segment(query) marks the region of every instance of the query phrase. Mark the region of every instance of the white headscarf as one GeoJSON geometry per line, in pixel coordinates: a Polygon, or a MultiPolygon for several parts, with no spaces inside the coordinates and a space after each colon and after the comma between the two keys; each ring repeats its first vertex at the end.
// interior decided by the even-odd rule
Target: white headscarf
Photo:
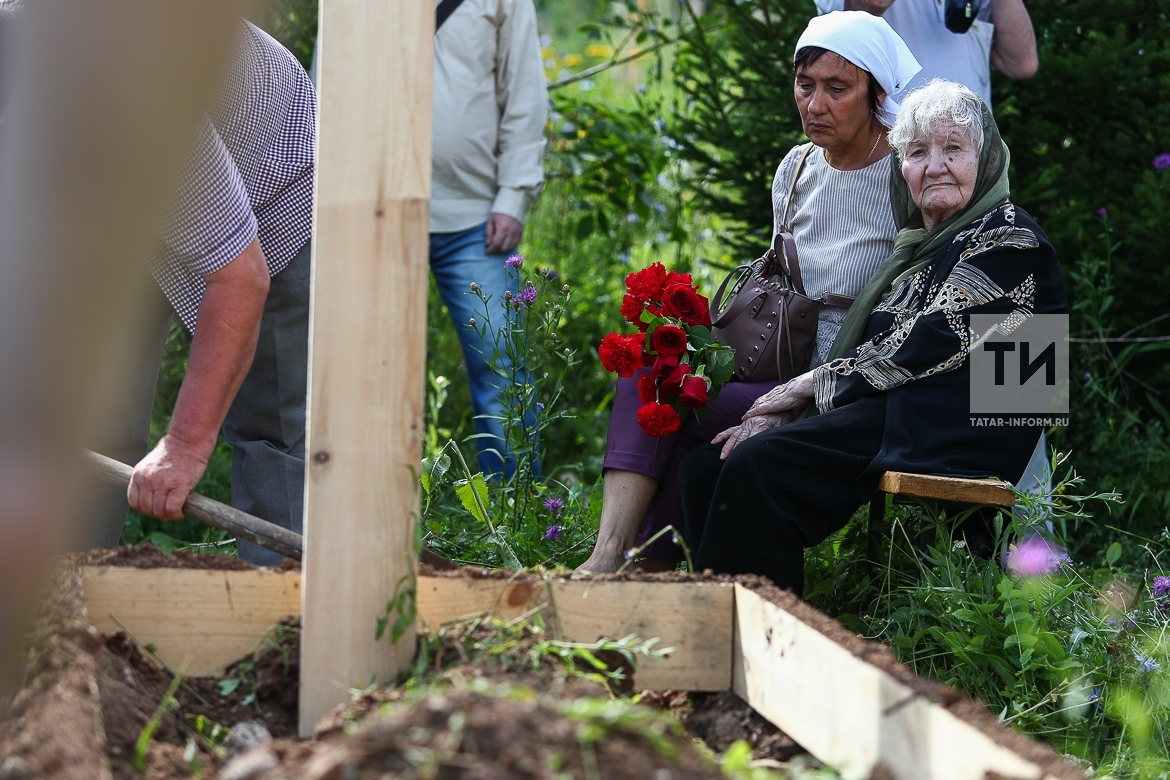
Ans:
{"type": "Polygon", "coordinates": [[[892,98],[904,89],[922,68],[904,42],[885,20],[863,11],[835,11],[812,19],[796,44],[796,53],[806,47],[815,46],[834,52],[858,67],[872,74],[886,95],[877,109],[878,119],[888,127],[893,127],[900,105],[892,98]]]}

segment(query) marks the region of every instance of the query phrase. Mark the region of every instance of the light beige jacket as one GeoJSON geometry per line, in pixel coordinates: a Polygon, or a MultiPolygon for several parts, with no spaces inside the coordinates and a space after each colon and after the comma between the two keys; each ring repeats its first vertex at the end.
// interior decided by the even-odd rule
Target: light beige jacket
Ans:
{"type": "Polygon", "coordinates": [[[433,169],[430,232],[457,232],[485,222],[490,213],[502,213],[523,222],[543,183],[544,132],[548,113],[548,94],[538,37],[533,0],[465,0],[436,33],[434,58],[433,169]]]}

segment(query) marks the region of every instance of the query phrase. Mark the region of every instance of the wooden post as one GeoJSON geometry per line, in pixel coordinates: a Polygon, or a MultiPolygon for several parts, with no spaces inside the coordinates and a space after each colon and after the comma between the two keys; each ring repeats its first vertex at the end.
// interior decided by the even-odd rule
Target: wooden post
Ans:
{"type": "Polygon", "coordinates": [[[300,733],[305,737],[326,710],[347,699],[347,688],[389,680],[409,663],[414,650],[413,628],[394,645],[388,636],[375,640],[376,621],[398,586],[414,587],[415,565],[412,536],[418,510],[415,470],[419,464],[424,381],[434,13],[434,0],[323,0],[320,10],[319,90],[320,106],[312,292],[300,706],[300,733]]]}

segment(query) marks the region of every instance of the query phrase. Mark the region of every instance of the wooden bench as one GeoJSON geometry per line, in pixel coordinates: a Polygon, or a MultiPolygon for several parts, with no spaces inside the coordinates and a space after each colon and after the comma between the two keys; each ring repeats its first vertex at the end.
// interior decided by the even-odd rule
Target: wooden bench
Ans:
{"type": "Polygon", "coordinates": [[[884,525],[886,504],[885,495],[891,495],[896,503],[917,503],[929,506],[965,506],[980,505],[1000,507],[1012,507],[1015,503],[1015,495],[1010,484],[994,478],[980,479],[960,478],[887,471],[880,476],[878,484],[879,495],[871,501],[868,522],[868,530],[866,572],[872,583],[874,568],[878,563],[881,546],[881,536],[884,525]]]}

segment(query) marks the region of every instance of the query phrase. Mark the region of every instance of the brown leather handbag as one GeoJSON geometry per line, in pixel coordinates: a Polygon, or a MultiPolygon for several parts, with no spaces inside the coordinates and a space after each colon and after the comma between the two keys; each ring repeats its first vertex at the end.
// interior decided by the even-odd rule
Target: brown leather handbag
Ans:
{"type": "Polygon", "coordinates": [[[752,263],[739,266],[724,279],[712,303],[712,333],[717,340],[735,349],[735,378],[741,381],[787,381],[808,370],[816,338],[820,308],[825,304],[849,307],[854,299],[844,295],[829,294],[820,299],[809,298],[803,285],[795,243],[787,217],[796,181],[808,156],[816,147],[810,143],[799,158],[790,182],[779,229],[770,249],[763,256],[752,263]],[[730,283],[732,289],[726,301],[725,294],[730,283]]]}

